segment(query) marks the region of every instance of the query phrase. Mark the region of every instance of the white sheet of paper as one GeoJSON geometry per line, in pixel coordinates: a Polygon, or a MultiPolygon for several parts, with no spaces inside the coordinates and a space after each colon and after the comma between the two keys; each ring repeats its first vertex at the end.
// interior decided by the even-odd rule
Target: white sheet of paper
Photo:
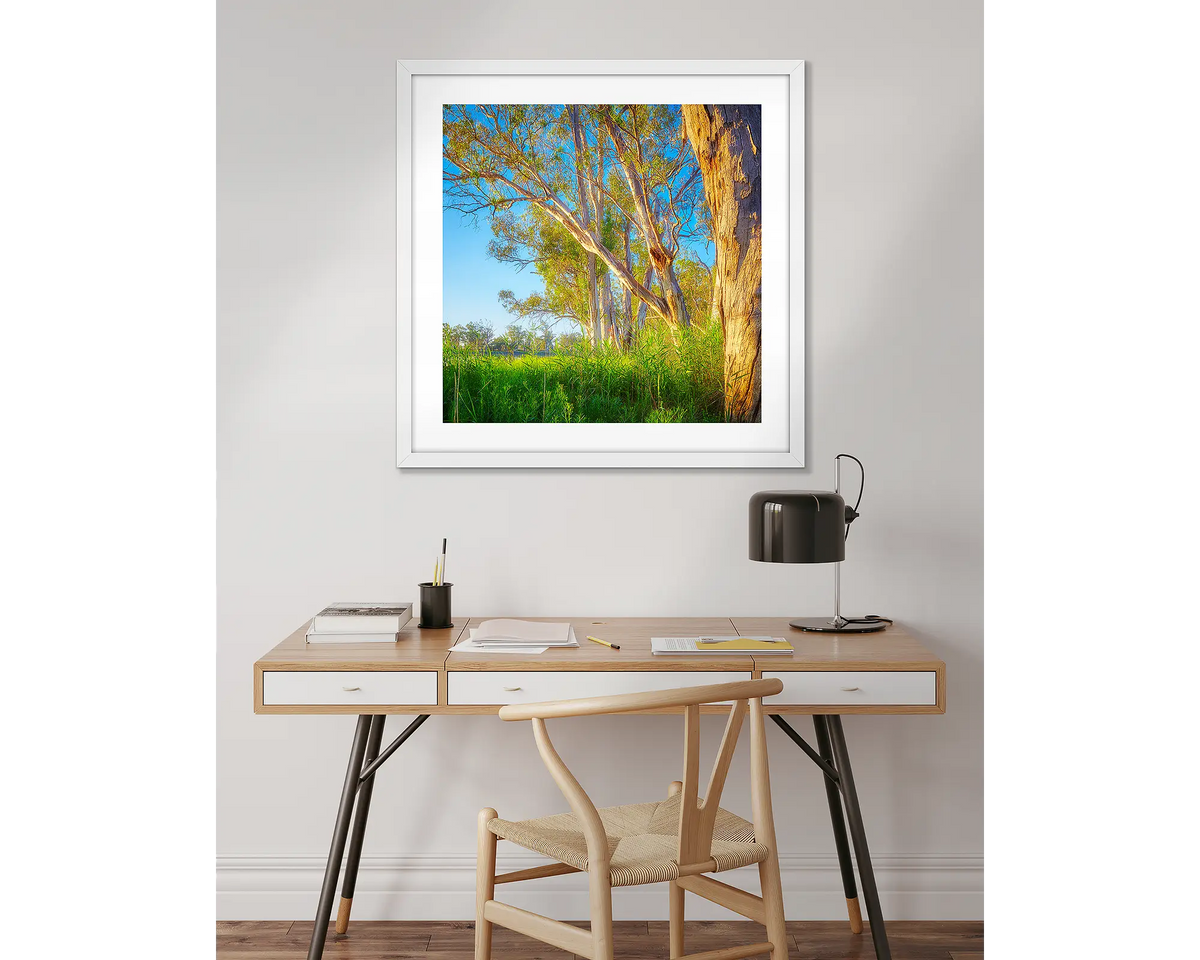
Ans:
{"type": "Polygon", "coordinates": [[[510,619],[496,619],[482,622],[475,633],[481,639],[490,638],[554,644],[566,644],[571,638],[571,625],[566,622],[539,622],[510,619]]]}
{"type": "Polygon", "coordinates": [[[540,654],[548,650],[548,646],[540,645],[528,645],[506,644],[499,647],[495,645],[479,644],[469,639],[461,641],[451,648],[450,652],[463,652],[501,654],[509,653],[518,654],[540,654]]]}
{"type": "Polygon", "coordinates": [[[507,640],[498,641],[494,639],[481,640],[476,628],[472,627],[469,631],[468,640],[479,644],[479,649],[492,649],[498,652],[512,647],[537,646],[543,649],[550,647],[558,649],[574,647],[579,647],[572,627],[569,631],[568,640],[561,642],[554,642],[507,640]]]}

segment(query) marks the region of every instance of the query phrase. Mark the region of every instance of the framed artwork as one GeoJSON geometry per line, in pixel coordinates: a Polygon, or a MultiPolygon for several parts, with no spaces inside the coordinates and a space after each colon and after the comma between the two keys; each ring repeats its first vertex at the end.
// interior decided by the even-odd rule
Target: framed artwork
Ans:
{"type": "Polygon", "coordinates": [[[398,462],[401,468],[508,467],[655,467],[778,468],[804,465],[804,69],[801,61],[401,61],[397,71],[397,377],[398,462]]]}

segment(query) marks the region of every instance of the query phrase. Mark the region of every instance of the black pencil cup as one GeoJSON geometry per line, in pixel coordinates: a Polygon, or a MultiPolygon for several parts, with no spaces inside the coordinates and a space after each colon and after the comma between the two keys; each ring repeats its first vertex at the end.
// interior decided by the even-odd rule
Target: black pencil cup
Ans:
{"type": "Polygon", "coordinates": [[[448,628],[453,626],[451,618],[451,583],[436,585],[432,583],[420,583],[420,618],[418,626],[422,628],[448,628]]]}

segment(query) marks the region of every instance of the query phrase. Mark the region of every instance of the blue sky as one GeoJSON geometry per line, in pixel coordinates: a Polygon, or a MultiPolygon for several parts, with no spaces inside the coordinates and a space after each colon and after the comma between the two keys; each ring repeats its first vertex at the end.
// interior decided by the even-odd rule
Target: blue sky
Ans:
{"type": "MultiPolygon", "coordinates": [[[[542,289],[542,282],[531,266],[519,273],[514,265],[500,263],[487,255],[487,245],[493,238],[487,219],[481,217],[476,228],[469,217],[464,217],[456,210],[443,210],[443,319],[453,327],[484,319],[491,324],[496,333],[502,332],[508,324],[519,321],[500,305],[497,295],[501,289],[511,289],[518,298],[542,289]]],[[[566,333],[574,325],[564,321],[555,328],[558,333],[566,333]]]]}

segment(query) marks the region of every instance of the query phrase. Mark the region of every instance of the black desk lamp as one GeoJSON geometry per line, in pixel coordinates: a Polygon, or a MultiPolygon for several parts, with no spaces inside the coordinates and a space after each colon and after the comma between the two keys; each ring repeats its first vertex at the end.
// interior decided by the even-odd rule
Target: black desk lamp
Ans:
{"type": "Polygon", "coordinates": [[[808,631],[846,633],[874,632],[884,629],[891,620],[875,616],[844,618],[840,610],[840,569],[850,525],[858,516],[857,507],[861,502],[862,485],[854,508],[848,507],[840,494],[840,462],[842,458],[853,459],[862,468],[861,462],[850,454],[839,454],[835,459],[835,492],[819,491],[765,491],[752,495],[749,506],[749,559],[756,561],[792,563],[835,563],[835,613],[833,618],[800,618],[790,621],[790,625],[808,631]]]}

